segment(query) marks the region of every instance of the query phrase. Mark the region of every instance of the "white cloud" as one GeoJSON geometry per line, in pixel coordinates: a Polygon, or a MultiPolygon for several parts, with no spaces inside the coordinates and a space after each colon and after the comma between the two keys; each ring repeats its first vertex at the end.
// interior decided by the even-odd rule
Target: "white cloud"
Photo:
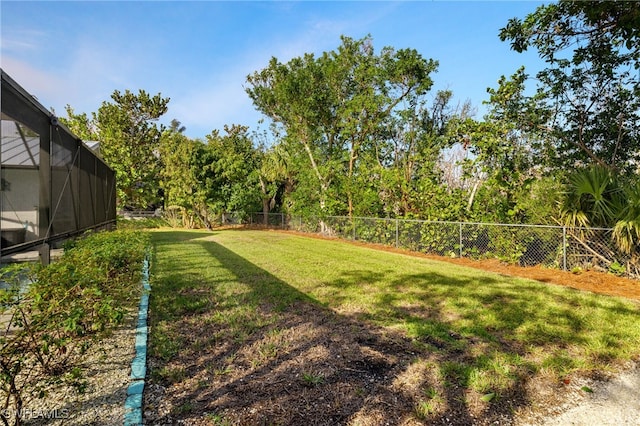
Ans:
{"type": "Polygon", "coordinates": [[[187,128],[186,134],[192,137],[203,137],[215,129],[222,131],[223,125],[240,124],[255,127],[262,116],[255,108],[245,89],[247,76],[267,66],[271,57],[275,56],[279,61],[284,62],[308,52],[335,47],[339,40],[338,35],[332,39],[325,34],[324,37],[318,37],[317,32],[312,29],[303,34],[288,38],[286,42],[278,43],[271,40],[265,40],[250,51],[240,53],[235,61],[236,65],[217,72],[206,78],[181,82],[189,87],[180,86],[180,82],[175,82],[172,89],[164,89],[171,98],[168,115],[169,119],[176,118],[187,128]]]}
{"type": "Polygon", "coordinates": [[[283,35],[263,40],[254,46],[252,50],[240,53],[235,61],[236,66],[222,71],[204,80],[192,81],[190,88],[178,95],[180,88],[177,84],[173,87],[174,92],[167,91],[171,99],[169,106],[168,120],[176,117],[187,129],[186,134],[192,137],[202,137],[215,129],[221,130],[224,124],[241,124],[254,127],[262,116],[255,109],[243,86],[246,86],[246,76],[267,66],[271,57],[276,57],[279,61],[284,63],[295,57],[314,52],[318,53],[337,48],[340,43],[340,36],[349,29],[360,28],[370,21],[380,19],[381,15],[378,11],[375,16],[369,17],[364,24],[362,15],[352,23],[348,18],[331,20],[321,18],[309,20],[304,26],[304,30],[296,34],[289,34],[283,39],[275,39],[283,35]]]}
{"type": "MultiPolygon", "coordinates": [[[[34,65],[42,62],[27,59],[3,52],[1,63],[4,70],[47,108],[54,108],[57,115],[64,115],[64,108],[68,103],[78,112],[96,112],[103,101],[108,100],[114,89],[135,88],[132,86],[136,81],[136,75],[141,75],[137,80],[144,81],[143,68],[144,55],[134,51],[122,52],[113,47],[84,41],[79,46],[65,46],[64,53],[58,53],[58,60],[49,59],[44,61],[48,67],[34,65]]],[[[27,58],[35,58],[29,54],[27,58]]]]}
{"type": "MultiPolygon", "coordinates": [[[[300,56],[306,53],[314,53],[318,54],[336,49],[340,44],[340,36],[344,35],[355,39],[359,39],[367,35],[378,24],[385,25],[385,19],[401,5],[397,2],[380,2],[369,8],[356,7],[343,9],[340,17],[327,18],[322,15],[309,17],[303,26],[304,30],[297,34],[289,34],[287,40],[274,46],[265,44],[281,62],[285,62],[294,57],[300,56]]],[[[373,35],[375,44],[375,34],[373,35]]]]}
{"type": "MultiPolygon", "coordinates": [[[[364,30],[372,21],[379,21],[390,7],[376,7],[369,11],[354,11],[334,19],[327,19],[322,16],[308,17],[297,33],[279,32],[272,34],[260,34],[260,39],[247,51],[234,53],[234,57],[225,57],[224,63],[234,65],[216,69],[204,70],[198,68],[198,63],[172,64],[170,57],[157,50],[158,40],[151,43],[138,39],[135,44],[120,38],[97,41],[91,33],[76,35],[78,39],[58,40],[55,51],[48,50],[47,34],[39,30],[15,30],[2,40],[2,67],[23,87],[38,98],[45,107],[53,107],[59,115],[64,114],[64,106],[69,103],[76,111],[89,113],[97,111],[102,101],[108,101],[113,90],[144,89],[153,93],[160,91],[163,95],[171,98],[165,122],[175,117],[185,125],[189,136],[202,137],[215,129],[222,129],[223,124],[241,124],[255,126],[260,117],[244,89],[246,76],[265,67],[273,55],[283,62],[310,52],[318,53],[337,48],[342,34],[357,38],[365,35],[364,30]]],[[[217,52],[202,53],[205,62],[215,62],[209,59],[217,52]]],[[[273,6],[292,8],[289,3],[273,6]]]]}
{"type": "Polygon", "coordinates": [[[53,105],[52,101],[60,98],[65,93],[64,82],[51,73],[37,69],[26,63],[11,57],[2,56],[2,69],[13,79],[28,92],[38,100],[44,107],[49,108],[53,107],[56,108],[56,113],[61,113],[57,109],[57,105],[53,105]]]}
{"type": "Polygon", "coordinates": [[[37,29],[17,28],[5,27],[2,32],[2,37],[0,45],[3,52],[10,53],[19,54],[22,52],[40,49],[46,45],[47,35],[45,32],[37,29]]]}
{"type": "Polygon", "coordinates": [[[203,80],[176,82],[172,89],[165,89],[171,98],[169,105],[168,119],[177,118],[187,129],[186,134],[192,137],[203,137],[215,129],[222,131],[223,125],[240,124],[254,127],[261,116],[255,110],[251,101],[244,89],[246,75],[256,70],[249,62],[226,70],[203,80]],[[179,86],[188,83],[190,87],[179,86]]]}

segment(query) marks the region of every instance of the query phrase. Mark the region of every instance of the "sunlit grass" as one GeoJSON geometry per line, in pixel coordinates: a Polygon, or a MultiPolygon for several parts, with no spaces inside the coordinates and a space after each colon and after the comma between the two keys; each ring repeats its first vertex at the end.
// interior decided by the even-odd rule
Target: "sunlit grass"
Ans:
{"type": "MultiPolygon", "coordinates": [[[[322,304],[340,314],[399,332],[414,342],[416,348],[451,359],[437,365],[442,383],[466,387],[482,394],[507,390],[526,377],[540,373],[559,378],[575,373],[596,370],[640,355],[640,309],[637,303],[462,267],[451,264],[370,249],[337,241],[322,240],[268,231],[226,230],[212,233],[192,231],[165,231],[152,233],[157,251],[153,271],[151,352],[155,356],[169,361],[175,353],[180,331],[171,327],[176,320],[199,313],[206,313],[205,321],[216,326],[219,340],[228,339],[240,344],[254,332],[277,322],[297,300],[322,304]],[[263,315],[259,308],[265,304],[270,306],[269,315],[263,315]]],[[[270,359],[281,349],[277,331],[255,349],[263,361],[270,359]]],[[[415,411],[422,418],[437,409],[438,398],[425,398],[415,411]]]]}

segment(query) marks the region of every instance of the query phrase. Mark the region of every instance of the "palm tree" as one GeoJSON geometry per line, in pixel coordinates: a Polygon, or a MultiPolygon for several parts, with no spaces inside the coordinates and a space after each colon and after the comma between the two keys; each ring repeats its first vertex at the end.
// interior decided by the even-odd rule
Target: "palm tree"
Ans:
{"type": "MultiPolygon", "coordinates": [[[[589,168],[576,171],[570,176],[564,203],[561,210],[561,218],[564,225],[570,227],[602,227],[613,228],[612,238],[617,248],[623,253],[630,256],[628,266],[637,268],[640,261],[639,250],[640,252],[640,181],[636,178],[625,182],[615,176],[611,170],[595,164],[589,168]]],[[[583,232],[580,237],[585,237],[583,232]]]]}
{"type": "Polygon", "coordinates": [[[610,170],[600,165],[596,165],[586,169],[581,169],[570,175],[564,202],[561,211],[561,218],[564,225],[570,227],[612,227],[617,220],[624,205],[623,192],[619,182],[610,170]]]}
{"type": "Polygon", "coordinates": [[[183,133],[186,131],[186,127],[182,125],[180,121],[175,118],[171,120],[169,130],[172,132],[179,133],[183,133]]]}
{"type": "Polygon", "coordinates": [[[632,255],[632,259],[638,258],[640,250],[640,180],[624,188],[625,203],[620,213],[619,218],[614,227],[613,237],[620,249],[627,254],[632,255]]]}
{"type": "Polygon", "coordinates": [[[263,214],[263,221],[266,226],[268,223],[268,213],[275,207],[276,197],[278,190],[281,185],[286,185],[287,181],[290,177],[290,159],[288,153],[281,145],[276,145],[262,154],[262,160],[258,175],[262,194],[263,214]]]}

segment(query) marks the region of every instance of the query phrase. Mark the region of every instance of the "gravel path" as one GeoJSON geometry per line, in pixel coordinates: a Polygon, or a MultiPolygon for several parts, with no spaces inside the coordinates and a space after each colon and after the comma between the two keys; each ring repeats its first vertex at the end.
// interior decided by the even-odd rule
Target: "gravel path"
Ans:
{"type": "Polygon", "coordinates": [[[87,384],[85,393],[78,393],[74,388],[67,386],[51,388],[45,399],[33,399],[25,404],[26,413],[24,425],[69,425],[76,426],[93,425],[107,426],[122,425],[124,420],[124,404],[127,397],[131,361],[135,355],[135,323],[137,319],[137,311],[132,311],[122,325],[109,337],[91,346],[82,362],[82,366],[87,384]]]}
{"type": "Polygon", "coordinates": [[[521,425],[524,426],[640,426],[640,363],[629,363],[629,368],[608,380],[601,381],[589,380],[581,380],[571,386],[574,387],[569,394],[569,401],[556,409],[556,414],[521,425]],[[586,386],[593,392],[586,392],[582,389],[586,386]]]}

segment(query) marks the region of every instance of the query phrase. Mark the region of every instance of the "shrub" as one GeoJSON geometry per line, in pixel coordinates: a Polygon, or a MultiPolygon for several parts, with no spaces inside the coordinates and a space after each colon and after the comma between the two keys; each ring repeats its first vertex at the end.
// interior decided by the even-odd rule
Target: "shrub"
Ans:
{"type": "Polygon", "coordinates": [[[3,271],[3,279],[10,285],[0,290],[0,318],[4,318],[0,338],[0,387],[4,395],[0,409],[0,419],[7,425],[12,419],[15,425],[20,423],[20,417],[10,418],[9,413],[22,413],[25,398],[33,394],[44,397],[44,385],[53,381],[76,377],[79,371],[77,364],[81,356],[92,342],[122,322],[126,309],[134,307],[140,293],[142,265],[148,245],[148,235],[126,230],[91,234],[67,246],[61,259],[45,267],[37,265],[14,266],[3,271]]]}

